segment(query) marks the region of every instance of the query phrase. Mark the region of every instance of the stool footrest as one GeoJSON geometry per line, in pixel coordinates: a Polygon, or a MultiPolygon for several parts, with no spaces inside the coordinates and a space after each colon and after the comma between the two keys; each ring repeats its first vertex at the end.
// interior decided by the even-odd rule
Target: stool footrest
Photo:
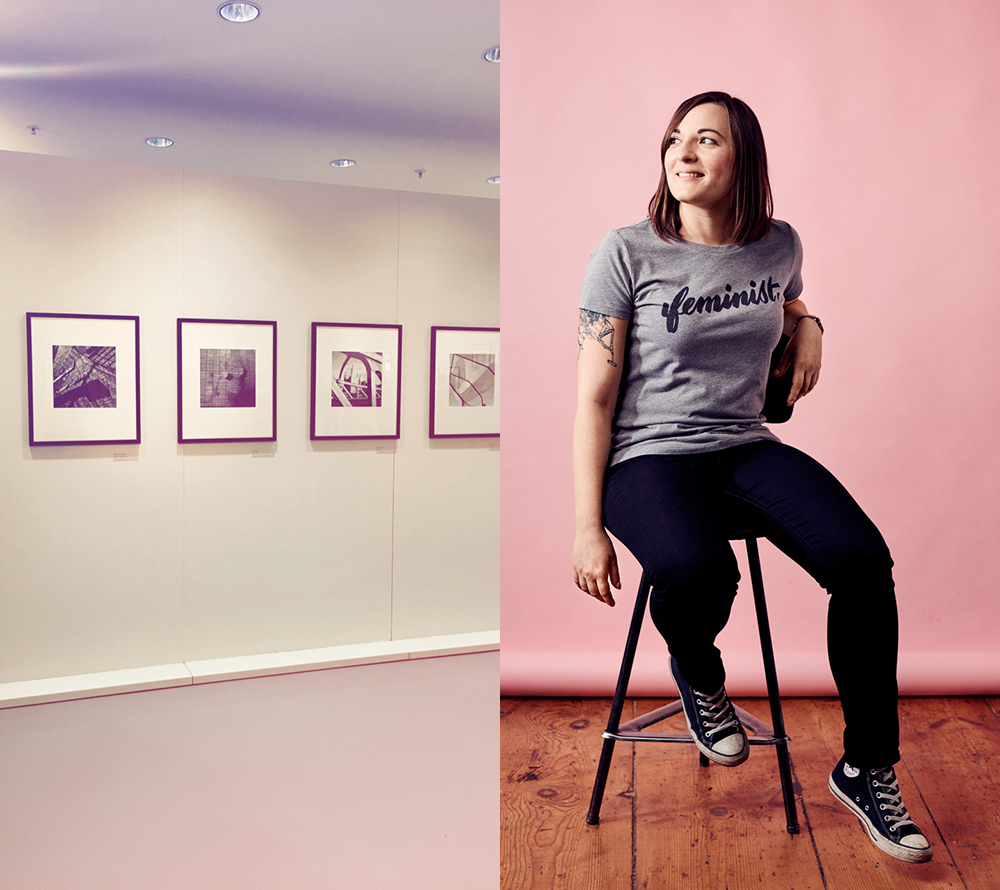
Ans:
{"type": "MultiPolygon", "coordinates": [[[[694,743],[690,735],[653,733],[643,732],[630,732],[622,731],[614,733],[605,730],[601,734],[601,738],[619,741],[636,742],[694,743]]],[[[774,736],[761,738],[754,735],[748,735],[747,740],[750,745],[765,745],[772,746],[782,744],[788,744],[791,740],[790,736],[772,737],[774,736]]]]}
{"type": "MultiPolygon", "coordinates": [[[[623,741],[636,741],[694,743],[689,733],[664,733],[644,732],[646,728],[683,712],[682,702],[677,700],[620,725],[616,733],[609,730],[602,732],[602,738],[623,741]]],[[[787,743],[791,740],[787,735],[775,737],[772,727],[738,706],[734,705],[737,716],[745,729],[749,731],[748,740],[749,744],[768,745],[787,743]]]]}

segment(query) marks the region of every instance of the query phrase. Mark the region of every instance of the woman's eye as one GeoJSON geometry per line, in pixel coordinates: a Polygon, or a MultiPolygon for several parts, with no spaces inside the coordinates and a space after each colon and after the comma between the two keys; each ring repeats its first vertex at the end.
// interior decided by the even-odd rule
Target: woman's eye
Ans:
{"type": "Polygon", "coordinates": [[[704,136],[701,140],[702,143],[712,144],[716,144],[716,140],[715,140],[710,137],[704,136]]]}

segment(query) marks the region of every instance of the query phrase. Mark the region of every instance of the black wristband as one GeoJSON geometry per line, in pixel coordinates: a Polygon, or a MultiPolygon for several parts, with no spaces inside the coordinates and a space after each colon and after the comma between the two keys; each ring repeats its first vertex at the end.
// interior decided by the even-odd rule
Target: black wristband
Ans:
{"type": "Polygon", "coordinates": [[[821,334],[825,333],[824,328],[818,316],[810,315],[804,315],[799,317],[796,321],[793,326],[792,333],[795,333],[796,330],[800,321],[807,318],[813,319],[817,324],[820,330],[821,334]]]}

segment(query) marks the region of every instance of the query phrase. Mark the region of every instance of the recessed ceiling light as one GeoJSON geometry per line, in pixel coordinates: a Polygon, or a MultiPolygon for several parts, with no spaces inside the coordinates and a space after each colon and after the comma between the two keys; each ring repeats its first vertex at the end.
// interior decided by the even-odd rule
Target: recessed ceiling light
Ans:
{"type": "Polygon", "coordinates": [[[493,63],[500,63],[500,45],[497,45],[490,48],[483,54],[483,58],[487,61],[493,63]]]}
{"type": "Polygon", "coordinates": [[[486,181],[490,184],[500,184],[500,175],[489,177],[486,181]]]}
{"type": "Polygon", "coordinates": [[[228,3],[220,7],[218,11],[221,16],[228,21],[236,23],[248,22],[253,20],[258,17],[261,9],[252,3],[244,2],[237,2],[235,3],[228,3]]]}
{"type": "Polygon", "coordinates": [[[330,162],[332,166],[340,168],[350,167],[355,165],[356,161],[352,159],[346,158],[339,158],[341,159],[336,159],[330,162]]]}
{"type": "Polygon", "coordinates": [[[146,140],[147,144],[154,147],[161,148],[168,147],[174,145],[173,140],[165,137],[151,137],[146,140]]]}

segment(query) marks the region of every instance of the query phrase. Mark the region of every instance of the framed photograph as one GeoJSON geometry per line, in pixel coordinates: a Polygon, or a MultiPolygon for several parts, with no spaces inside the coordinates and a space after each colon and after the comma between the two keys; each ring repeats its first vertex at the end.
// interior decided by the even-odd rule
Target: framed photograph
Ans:
{"type": "Polygon", "coordinates": [[[180,318],[177,322],[178,443],[202,443],[276,440],[276,367],[277,323],[272,321],[225,320],[180,318]]]}
{"type": "Polygon", "coordinates": [[[500,347],[500,328],[466,328],[437,326],[431,328],[430,433],[431,438],[486,436],[499,436],[499,391],[497,387],[497,371],[500,347]]]}
{"type": "Polygon", "coordinates": [[[122,316],[26,313],[29,445],[77,445],[140,444],[139,317],[122,316]]]}
{"type": "Polygon", "coordinates": [[[327,323],[313,322],[312,327],[311,399],[311,439],[397,439],[400,434],[400,396],[402,327],[398,325],[327,323]]]}

